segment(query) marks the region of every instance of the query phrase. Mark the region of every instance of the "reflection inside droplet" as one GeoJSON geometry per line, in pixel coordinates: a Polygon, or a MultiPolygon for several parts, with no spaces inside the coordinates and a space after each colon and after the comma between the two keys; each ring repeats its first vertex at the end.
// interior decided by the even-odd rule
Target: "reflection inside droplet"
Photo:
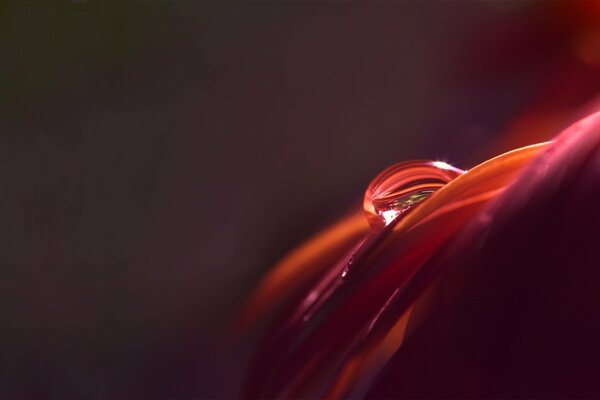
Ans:
{"type": "Polygon", "coordinates": [[[388,168],[374,178],[366,190],[363,205],[367,218],[372,227],[377,230],[389,224],[401,215],[405,215],[412,208],[426,199],[434,192],[464,172],[444,162],[438,161],[411,161],[396,164],[388,168]]]}

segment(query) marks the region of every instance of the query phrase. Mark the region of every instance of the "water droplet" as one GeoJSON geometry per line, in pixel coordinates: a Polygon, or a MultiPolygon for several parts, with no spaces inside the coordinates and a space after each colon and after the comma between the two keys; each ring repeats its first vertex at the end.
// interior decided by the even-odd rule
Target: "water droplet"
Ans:
{"type": "Polygon", "coordinates": [[[406,215],[409,210],[426,199],[437,190],[465,172],[446,163],[438,161],[411,161],[396,164],[386,169],[374,178],[366,190],[363,205],[366,216],[373,229],[379,230],[388,225],[402,215],[406,215]]]}

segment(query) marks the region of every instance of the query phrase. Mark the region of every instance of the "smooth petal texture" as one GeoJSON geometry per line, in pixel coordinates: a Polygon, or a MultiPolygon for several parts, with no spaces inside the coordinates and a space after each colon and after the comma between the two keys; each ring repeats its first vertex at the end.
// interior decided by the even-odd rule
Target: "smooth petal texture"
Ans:
{"type": "MultiPolygon", "coordinates": [[[[280,342],[268,335],[257,353],[264,355],[256,359],[251,368],[250,380],[253,388],[246,392],[250,397],[265,396],[303,397],[314,393],[315,388],[323,386],[317,382],[325,380],[347,354],[347,349],[361,331],[367,327],[395,290],[443,243],[488,201],[500,192],[522,168],[547,145],[543,144],[522,149],[498,157],[473,169],[442,189],[400,223],[385,240],[387,244],[380,246],[369,260],[372,265],[386,264],[379,259],[390,259],[390,254],[400,252],[394,255],[395,264],[385,268],[373,279],[348,285],[338,297],[342,298],[353,295],[342,301],[342,305],[309,335],[307,339],[293,346],[287,341],[280,342]]],[[[388,342],[386,357],[391,356],[401,341],[396,340],[394,335],[388,342]]],[[[275,331],[285,324],[286,314],[274,325],[275,331]]],[[[337,391],[344,391],[338,383],[337,391]]]]}
{"type": "MultiPolygon", "coordinates": [[[[598,244],[600,239],[600,116],[595,114],[568,128],[552,146],[526,168],[517,181],[466,226],[450,245],[440,250],[422,269],[438,272],[435,289],[436,297],[425,320],[407,340],[369,394],[370,398],[461,397],[490,398],[597,397],[600,393],[597,379],[600,373],[597,361],[600,356],[600,313],[598,244]]],[[[380,319],[379,332],[396,323],[396,314],[408,306],[405,300],[390,304],[388,318],[380,319]]]]}
{"type": "MultiPolygon", "coordinates": [[[[370,268],[363,274],[343,282],[338,275],[351,246],[349,235],[343,241],[323,242],[318,247],[319,239],[309,243],[309,248],[327,250],[329,242],[338,262],[331,260],[311,268],[310,258],[299,258],[310,277],[300,283],[281,274],[278,284],[290,283],[296,292],[303,288],[304,292],[291,302],[274,322],[259,347],[251,365],[245,392],[248,397],[360,397],[366,392],[379,372],[396,352],[421,355],[418,361],[410,357],[399,361],[404,372],[389,379],[402,378],[401,391],[394,392],[396,385],[383,379],[380,392],[372,392],[376,396],[444,396],[455,393],[460,396],[491,394],[482,390],[477,373],[478,365],[458,360],[456,366],[446,359],[441,364],[440,377],[444,368],[464,369],[462,379],[440,380],[442,386],[430,385],[429,362],[436,357],[427,349],[437,347],[430,344],[413,351],[413,344],[433,338],[447,344],[439,336],[443,329],[421,333],[430,323],[429,313],[437,315],[450,337],[465,333],[461,330],[453,331],[454,325],[463,323],[460,318],[452,319],[440,311],[440,293],[461,298],[462,293],[438,288],[440,274],[449,275],[451,268],[469,264],[473,254],[484,254],[483,246],[492,226],[502,226],[512,229],[523,221],[529,221],[527,213],[520,219],[505,217],[523,212],[541,203],[552,209],[561,205],[555,194],[575,182],[600,141],[599,118],[597,114],[583,120],[567,130],[553,144],[545,143],[515,150],[485,162],[448,183],[397,223],[376,234],[361,261],[370,268]],[[312,313],[305,314],[307,301],[314,297],[324,299],[312,313]],[[414,379],[403,377],[409,368],[414,379]],[[503,217],[511,222],[497,225],[503,217]],[[411,369],[412,362],[422,369],[411,369]]],[[[536,236],[515,233],[504,237],[505,242],[519,237],[518,250],[526,253],[528,241],[536,241],[536,236]]],[[[519,253],[494,254],[490,262],[496,266],[500,260],[508,264],[520,259],[519,253]]],[[[486,270],[485,262],[471,264],[473,269],[486,270]]],[[[482,363],[493,348],[489,347],[478,361],[482,363]]],[[[531,229],[546,225],[536,220],[531,229]]],[[[463,292],[479,289],[462,285],[463,292]]],[[[553,247],[560,248],[561,242],[553,240],[553,247]]],[[[591,236],[598,238],[597,225],[591,236]]],[[[474,324],[486,319],[479,315],[480,320],[469,321],[474,324]]],[[[293,268],[294,274],[301,275],[301,270],[293,268]]],[[[514,300],[502,304],[516,305],[514,300]]],[[[448,354],[448,350],[440,349],[441,354],[448,354]]],[[[551,222],[554,214],[545,216],[551,222]]],[[[561,227],[552,226],[550,232],[561,227]]],[[[597,165],[592,170],[600,173],[597,165]]]]}

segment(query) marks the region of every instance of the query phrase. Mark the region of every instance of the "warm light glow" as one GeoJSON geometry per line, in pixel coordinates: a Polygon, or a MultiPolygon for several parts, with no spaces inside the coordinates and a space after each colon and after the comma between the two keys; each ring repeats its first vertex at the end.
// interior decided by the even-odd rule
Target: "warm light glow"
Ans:
{"type": "Polygon", "coordinates": [[[440,161],[434,161],[433,164],[435,167],[446,170],[454,170],[455,168],[448,164],[444,162],[440,161]]]}

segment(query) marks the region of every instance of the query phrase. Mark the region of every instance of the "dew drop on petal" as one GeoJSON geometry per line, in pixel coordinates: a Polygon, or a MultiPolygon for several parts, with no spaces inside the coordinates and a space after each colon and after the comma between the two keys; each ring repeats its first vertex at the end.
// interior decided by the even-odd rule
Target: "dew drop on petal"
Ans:
{"type": "Polygon", "coordinates": [[[405,214],[417,204],[428,198],[432,193],[465,172],[444,162],[436,161],[410,161],[396,164],[386,169],[374,178],[366,190],[363,205],[366,216],[372,228],[376,230],[380,230],[400,216],[405,214]]]}

